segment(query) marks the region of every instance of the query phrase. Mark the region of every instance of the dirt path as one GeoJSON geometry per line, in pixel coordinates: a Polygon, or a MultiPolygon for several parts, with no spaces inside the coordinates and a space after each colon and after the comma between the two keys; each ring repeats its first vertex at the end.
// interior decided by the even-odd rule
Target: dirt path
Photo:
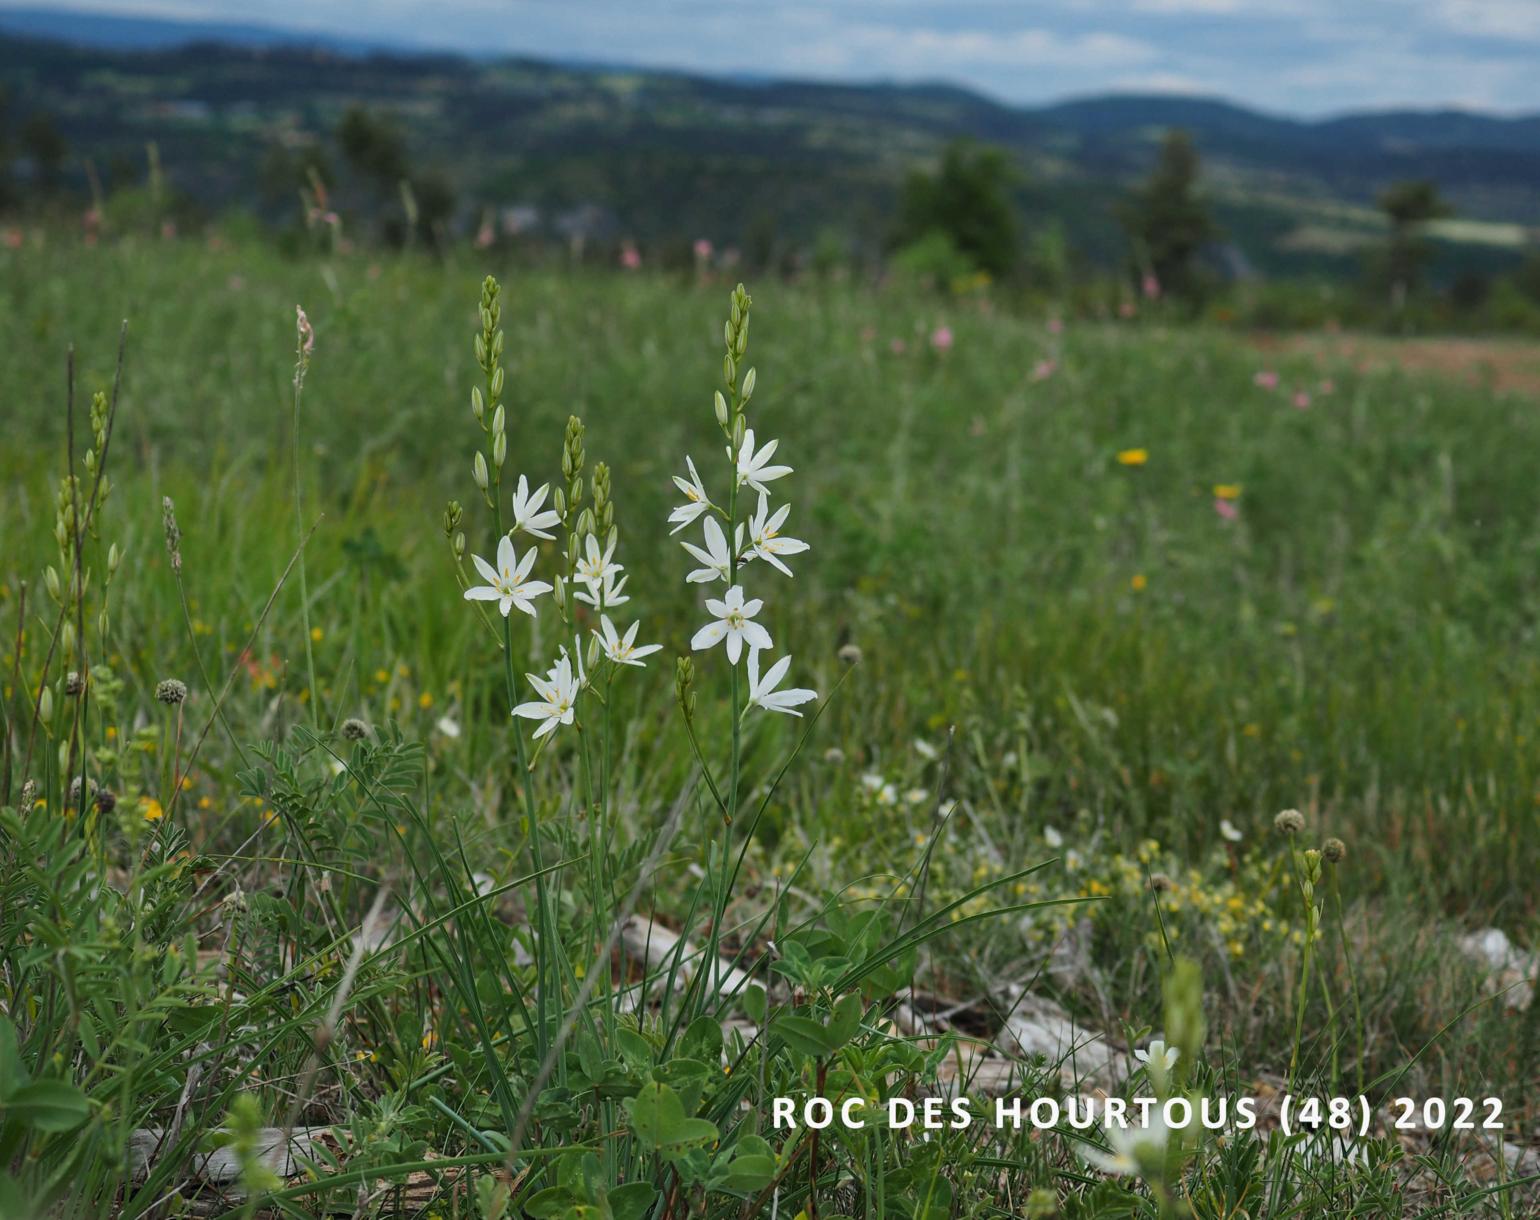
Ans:
{"type": "Polygon", "coordinates": [[[1384,371],[1397,367],[1408,372],[1440,375],[1501,392],[1517,392],[1540,398],[1540,342],[1505,338],[1424,338],[1402,339],[1356,334],[1266,334],[1254,336],[1252,342],[1259,350],[1274,354],[1314,354],[1324,367],[1349,362],[1364,372],[1384,371]]]}

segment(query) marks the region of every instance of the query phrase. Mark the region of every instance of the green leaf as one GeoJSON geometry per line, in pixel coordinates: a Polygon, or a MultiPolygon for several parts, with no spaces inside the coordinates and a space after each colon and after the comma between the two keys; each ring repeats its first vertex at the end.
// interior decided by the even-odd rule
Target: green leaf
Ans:
{"type": "Polygon", "coordinates": [[[638,1181],[610,1189],[606,1194],[613,1220],[642,1220],[655,1204],[659,1193],[651,1183],[638,1181]]]}
{"type": "Polygon", "coordinates": [[[0,1015],[0,1104],[4,1104],[15,1090],[27,1084],[30,1078],[21,1057],[14,1026],[7,1016],[0,1015]]]}
{"type": "Polygon", "coordinates": [[[686,1116],[678,1095],[668,1086],[660,1082],[654,1082],[643,1086],[636,1097],[626,1099],[623,1103],[629,1115],[632,1132],[644,1147],[654,1150],[667,1159],[674,1159],[717,1138],[717,1128],[708,1120],[686,1116]]]}
{"type": "Polygon", "coordinates": [[[5,1105],[7,1120],[21,1122],[43,1132],[66,1132],[78,1126],[90,1117],[90,1107],[87,1098],[76,1086],[63,1080],[43,1079],[21,1087],[12,1093],[5,1105]]]}
{"type": "Polygon", "coordinates": [[[703,1015],[691,1023],[678,1044],[678,1054],[681,1058],[698,1060],[709,1063],[716,1063],[721,1055],[723,1043],[721,1027],[715,1018],[703,1015]]]}
{"type": "Polygon", "coordinates": [[[771,1033],[781,1038],[792,1049],[815,1059],[824,1057],[829,1051],[825,1027],[821,1022],[809,1017],[792,1014],[780,1017],[770,1025],[771,1033]]]}

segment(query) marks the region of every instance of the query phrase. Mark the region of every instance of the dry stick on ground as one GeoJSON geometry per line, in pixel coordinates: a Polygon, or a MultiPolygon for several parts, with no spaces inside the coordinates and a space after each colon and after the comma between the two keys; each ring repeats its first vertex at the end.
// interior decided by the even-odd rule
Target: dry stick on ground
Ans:
{"type": "MultiPolygon", "coordinates": [[[[200,731],[190,751],[184,773],[190,772],[215,720],[219,715],[241,668],[240,658],[248,654],[305,547],[324,517],[318,516],[290,559],[257,619],[248,638],[216,699],[214,709],[200,731]]],[[[181,793],[180,786],[172,793],[166,813],[169,818],[181,793]]]]}
{"type": "Polygon", "coordinates": [[[505,1163],[506,1169],[511,1173],[539,1097],[554,1068],[558,1058],[587,1004],[630,916],[679,827],[692,785],[686,785],[671,810],[668,818],[638,872],[637,879],[613,922],[609,935],[597,954],[529,1089],[515,1123],[505,1163]]]}
{"type": "Polygon", "coordinates": [[[335,1035],[335,1030],[364,957],[373,941],[377,920],[389,893],[389,884],[380,886],[354,940],[353,947],[327,1014],[313,1036],[310,1058],[283,1127],[283,1147],[287,1148],[296,1122],[307,1101],[321,1062],[335,1035]]]}

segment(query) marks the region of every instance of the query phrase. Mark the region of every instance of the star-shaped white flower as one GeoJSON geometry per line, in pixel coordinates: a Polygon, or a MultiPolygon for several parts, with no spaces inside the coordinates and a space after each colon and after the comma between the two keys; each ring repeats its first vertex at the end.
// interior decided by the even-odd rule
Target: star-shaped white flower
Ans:
{"type": "Polygon", "coordinates": [[[738,664],[745,642],[751,649],[768,649],[774,647],[771,637],[763,626],[752,621],[763,606],[761,598],[745,601],[742,586],[732,586],[726,592],[722,600],[708,599],[705,606],[715,619],[697,631],[691,642],[692,649],[697,651],[707,649],[724,640],[729,661],[734,665],[738,664]]]}
{"type": "Polygon", "coordinates": [[[630,597],[622,592],[629,578],[628,574],[620,577],[618,581],[614,577],[615,567],[606,571],[599,589],[589,585],[586,591],[579,591],[574,594],[575,599],[595,607],[611,608],[629,601],[630,597]]]}
{"type": "Polygon", "coordinates": [[[598,632],[606,656],[614,662],[644,668],[642,658],[661,650],[662,645],[656,644],[637,646],[635,642],[640,623],[634,621],[623,637],[619,635],[608,615],[601,615],[602,634],[598,632]]]}
{"type": "Polygon", "coordinates": [[[712,504],[704,488],[692,459],[688,455],[686,459],[690,477],[686,480],[676,475],[672,477],[675,484],[686,498],[687,503],[672,510],[668,519],[675,527],[670,534],[677,533],[711,509],[712,504]]]}
{"type": "Polygon", "coordinates": [[[758,492],[767,493],[765,483],[778,479],[793,471],[789,466],[768,464],[778,445],[778,440],[771,440],[755,452],[755,437],[753,429],[747,429],[741,447],[736,457],[736,476],[739,487],[746,483],[758,492]]]}
{"type": "Polygon", "coordinates": [[[539,696],[539,700],[521,704],[513,709],[513,715],[541,721],[533,735],[536,740],[554,731],[558,726],[573,724],[575,716],[575,702],[583,682],[581,671],[575,672],[566,650],[562,648],[558,660],[545,678],[526,673],[526,678],[539,696]]]}
{"type": "Polygon", "coordinates": [[[613,580],[614,575],[623,570],[623,565],[612,562],[618,535],[613,535],[607,547],[601,552],[596,535],[590,534],[586,537],[584,554],[577,562],[575,573],[576,579],[588,585],[591,594],[597,587],[602,587],[606,579],[613,580]]]}
{"type": "Polygon", "coordinates": [[[1175,1065],[1180,1055],[1179,1048],[1167,1046],[1163,1039],[1154,1039],[1148,1045],[1148,1049],[1135,1049],[1134,1056],[1137,1060],[1146,1064],[1154,1071],[1163,1074],[1170,1071],[1175,1065]]]}
{"type": "Polygon", "coordinates": [[[560,515],[553,510],[540,511],[548,493],[548,484],[538,488],[533,494],[529,494],[526,476],[521,474],[512,498],[513,530],[521,529],[536,537],[552,541],[554,536],[547,530],[560,524],[560,515]]]}
{"type": "Polygon", "coordinates": [[[513,606],[532,616],[536,613],[530,599],[551,590],[552,586],[544,581],[530,581],[526,579],[536,558],[536,550],[532,547],[520,560],[511,539],[505,534],[498,543],[496,569],[478,556],[472,555],[474,564],[488,584],[469,588],[463,593],[466,600],[497,601],[502,615],[507,618],[513,606]]]}
{"type": "MultiPolygon", "coordinates": [[[[688,542],[681,541],[681,546],[703,566],[687,575],[687,583],[710,583],[719,579],[726,580],[733,562],[733,552],[729,551],[725,533],[714,517],[707,517],[704,524],[704,538],[706,545],[705,550],[688,542]]],[[[735,552],[742,549],[742,523],[735,530],[735,552]]]]}
{"type": "Polygon", "coordinates": [[[790,510],[790,504],[783,504],[773,515],[769,513],[767,496],[761,490],[757,509],[749,524],[748,537],[753,554],[769,563],[789,577],[793,575],[791,569],[779,557],[804,552],[809,549],[809,544],[799,539],[781,536],[778,531],[785,522],[790,510]]]}
{"type": "Polygon", "coordinates": [[[1152,1108],[1150,1125],[1127,1127],[1116,1124],[1104,1124],[1104,1132],[1111,1149],[1111,1153],[1083,1144],[1079,1146],[1080,1155],[1091,1164],[1110,1174],[1121,1175],[1137,1175],[1147,1167],[1158,1165],[1165,1152],[1170,1133],[1159,1108],[1152,1108]]]}
{"type": "Polygon", "coordinates": [[[759,668],[759,649],[751,647],[748,658],[748,673],[749,681],[748,706],[800,717],[802,713],[794,709],[798,706],[816,699],[818,692],[805,688],[793,688],[777,691],[776,688],[787,672],[792,658],[788,655],[775,662],[761,679],[759,668]]]}

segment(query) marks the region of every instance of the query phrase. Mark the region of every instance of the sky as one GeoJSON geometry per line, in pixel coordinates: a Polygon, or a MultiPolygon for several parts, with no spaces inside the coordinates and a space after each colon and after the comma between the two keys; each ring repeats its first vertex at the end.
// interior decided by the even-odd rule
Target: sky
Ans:
{"type": "Polygon", "coordinates": [[[1540,0],[821,0],[429,0],[105,0],[29,1],[32,7],[89,8],[104,12],[268,24],[432,47],[722,73],[842,80],[947,81],[1011,102],[1034,103],[1105,91],[1161,91],[1219,96],[1266,110],[1305,117],[1374,108],[1447,106],[1501,112],[1540,111],[1540,0]]]}

